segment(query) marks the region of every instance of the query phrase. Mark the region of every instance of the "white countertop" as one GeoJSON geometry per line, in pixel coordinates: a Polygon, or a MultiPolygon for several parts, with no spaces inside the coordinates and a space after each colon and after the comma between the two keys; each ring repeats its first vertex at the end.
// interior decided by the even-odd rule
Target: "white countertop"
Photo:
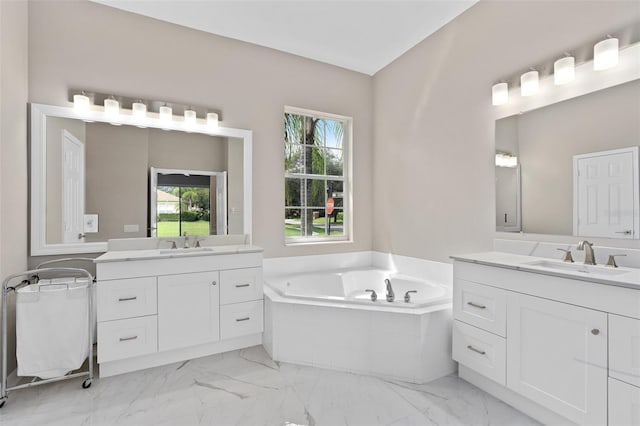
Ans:
{"type": "Polygon", "coordinates": [[[93,263],[132,261],[189,257],[210,256],[262,252],[263,248],[253,245],[224,245],[220,246],[213,246],[197,248],[184,249],[180,248],[176,249],[131,250],[115,251],[111,251],[104,254],[95,259],[93,263]]]}
{"type": "Polygon", "coordinates": [[[558,260],[500,252],[482,252],[478,253],[450,256],[454,260],[521,271],[591,282],[607,285],[617,286],[640,290],[640,269],[622,267],[616,268],[603,265],[584,265],[580,263],[566,263],[558,260]]]}

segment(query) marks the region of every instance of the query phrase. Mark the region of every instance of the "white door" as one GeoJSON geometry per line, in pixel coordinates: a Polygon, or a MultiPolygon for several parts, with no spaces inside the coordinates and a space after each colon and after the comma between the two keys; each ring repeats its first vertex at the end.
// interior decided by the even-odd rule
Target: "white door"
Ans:
{"type": "Polygon", "coordinates": [[[607,317],[605,313],[549,300],[510,292],[508,296],[507,329],[507,387],[578,424],[606,425],[607,420],[607,317]]]}
{"type": "Polygon", "coordinates": [[[191,346],[219,340],[219,272],[198,273],[162,276],[158,277],[158,349],[162,351],[191,346]]]}
{"type": "Polygon", "coordinates": [[[84,242],[84,219],[85,204],[84,183],[85,179],[84,152],[84,144],[67,131],[63,129],[62,142],[62,226],[62,237],[64,243],[84,242]]]}
{"type": "Polygon", "coordinates": [[[638,237],[638,205],[639,201],[638,186],[638,147],[594,153],[574,156],[574,235],[581,236],[619,238],[633,239],[638,237]]]}

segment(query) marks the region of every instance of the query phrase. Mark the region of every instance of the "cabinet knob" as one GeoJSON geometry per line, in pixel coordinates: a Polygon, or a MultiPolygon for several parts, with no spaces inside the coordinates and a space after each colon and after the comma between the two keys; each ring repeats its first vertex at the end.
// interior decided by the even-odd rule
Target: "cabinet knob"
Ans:
{"type": "Polygon", "coordinates": [[[216,281],[212,281],[212,285],[215,286],[217,285],[217,282],[216,281]]]}
{"type": "Polygon", "coordinates": [[[593,335],[598,335],[600,332],[600,330],[598,329],[592,329],[591,332],[593,335]]]}

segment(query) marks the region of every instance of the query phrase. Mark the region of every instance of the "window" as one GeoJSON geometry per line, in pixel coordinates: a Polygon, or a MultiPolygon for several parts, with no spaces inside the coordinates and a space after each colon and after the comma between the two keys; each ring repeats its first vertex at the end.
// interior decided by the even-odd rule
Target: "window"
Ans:
{"type": "Polygon", "coordinates": [[[322,241],[345,240],[350,239],[350,184],[349,179],[351,122],[351,118],[294,108],[286,107],[284,115],[285,204],[285,241],[289,243],[322,241]]]}

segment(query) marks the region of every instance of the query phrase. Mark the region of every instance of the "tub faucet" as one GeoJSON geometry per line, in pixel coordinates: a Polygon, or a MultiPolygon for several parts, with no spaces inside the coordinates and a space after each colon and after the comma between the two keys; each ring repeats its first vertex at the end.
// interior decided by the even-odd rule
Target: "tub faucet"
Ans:
{"type": "Polygon", "coordinates": [[[386,295],[386,300],[389,302],[393,302],[395,298],[394,292],[391,283],[391,281],[387,278],[385,281],[387,294],[386,295]]]}
{"type": "Polygon", "coordinates": [[[583,240],[579,242],[576,249],[581,251],[583,250],[585,251],[585,255],[584,264],[589,265],[596,265],[596,263],[593,248],[593,244],[585,240],[583,240]]]}

